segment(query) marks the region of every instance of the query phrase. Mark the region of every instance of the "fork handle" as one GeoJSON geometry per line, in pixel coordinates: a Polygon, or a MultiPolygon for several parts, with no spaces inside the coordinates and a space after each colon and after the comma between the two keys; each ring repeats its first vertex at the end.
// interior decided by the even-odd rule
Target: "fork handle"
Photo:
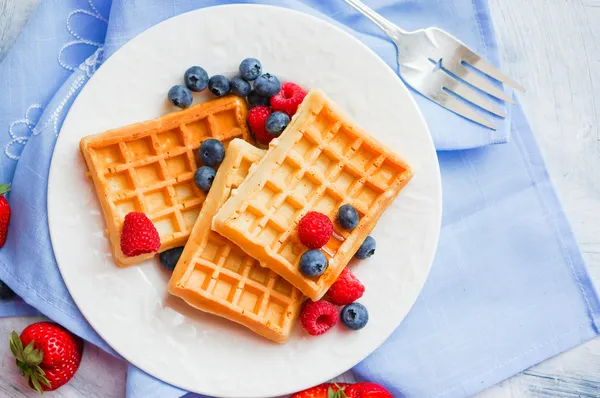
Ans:
{"type": "Polygon", "coordinates": [[[389,36],[392,38],[395,38],[402,35],[408,33],[399,27],[376,12],[362,2],[358,0],[343,0],[348,4],[360,12],[372,21],[389,36]]]}

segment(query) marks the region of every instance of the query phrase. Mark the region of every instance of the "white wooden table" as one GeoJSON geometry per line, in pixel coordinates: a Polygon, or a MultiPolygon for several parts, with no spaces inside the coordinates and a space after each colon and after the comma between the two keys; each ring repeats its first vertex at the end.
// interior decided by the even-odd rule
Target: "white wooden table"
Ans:
{"type": "MultiPolygon", "coordinates": [[[[504,69],[529,89],[519,96],[545,155],[549,168],[574,229],[596,286],[600,287],[600,127],[598,123],[600,116],[600,0],[489,0],[500,41],[504,69]]],[[[563,397],[600,397],[600,338],[538,365],[481,393],[480,398],[563,397]]],[[[126,364],[88,344],[81,367],[73,381],[54,393],[52,397],[123,397],[125,393],[126,364]]],[[[39,0],[0,0],[0,59],[7,50],[39,0]]],[[[17,372],[7,371],[14,364],[8,345],[0,342],[0,360],[3,371],[0,375],[0,397],[30,397],[37,396],[25,386],[17,372]]],[[[14,329],[19,330],[38,319],[32,318],[0,318],[0,335],[6,336],[14,329]]]]}

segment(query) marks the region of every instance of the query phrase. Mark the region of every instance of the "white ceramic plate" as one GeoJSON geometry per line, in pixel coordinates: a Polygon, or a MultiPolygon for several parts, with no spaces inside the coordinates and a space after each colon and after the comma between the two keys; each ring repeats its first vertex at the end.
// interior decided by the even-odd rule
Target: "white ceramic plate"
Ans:
{"type": "MultiPolygon", "coordinates": [[[[83,314],[98,333],[123,357],[151,375],[187,390],[218,397],[263,397],[287,394],[325,381],[342,373],[366,357],[388,337],[404,318],[415,301],[427,277],[437,245],[441,216],[441,185],[436,155],[426,124],[407,89],[391,69],[374,53],[349,34],[322,20],[282,8],[250,5],[236,5],[202,9],[175,17],[144,32],[116,52],[96,73],[78,96],[65,121],[56,146],[50,174],[48,201],[50,230],[56,258],[68,289],[83,314]],[[85,176],[85,167],[77,145],[82,137],[132,123],[157,117],[173,110],[164,99],[170,86],[181,83],[183,73],[190,65],[202,65],[211,74],[223,73],[234,75],[240,60],[252,55],[262,61],[264,70],[308,88],[320,87],[360,124],[395,149],[414,167],[415,177],[383,216],[372,234],[377,240],[377,255],[352,267],[368,289],[361,301],[370,311],[370,323],[360,332],[348,332],[339,326],[319,338],[311,338],[298,327],[285,345],[274,344],[229,321],[194,310],[166,292],[169,276],[155,260],[125,269],[115,266],[104,231],[104,223],[91,183],[85,176]]],[[[202,101],[207,95],[197,95],[195,101],[202,101]]]]}

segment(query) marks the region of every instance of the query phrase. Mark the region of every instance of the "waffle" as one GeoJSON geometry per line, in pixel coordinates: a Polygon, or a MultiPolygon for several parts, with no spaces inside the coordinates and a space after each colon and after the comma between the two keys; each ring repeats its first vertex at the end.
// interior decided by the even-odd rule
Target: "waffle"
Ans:
{"type": "Polygon", "coordinates": [[[319,90],[312,90],[305,98],[298,111],[282,135],[273,141],[257,169],[239,188],[237,194],[229,199],[213,219],[213,229],[240,246],[243,250],[286,279],[311,299],[318,300],[325,294],[375,225],[382,212],[389,206],[412,176],[411,168],[368,133],[354,124],[319,90]],[[358,226],[351,232],[340,228],[335,222],[333,236],[322,249],[330,264],[323,275],[316,277],[305,277],[299,272],[299,258],[307,249],[299,241],[297,235],[297,223],[309,211],[319,211],[334,220],[339,206],[350,202],[357,210],[361,218],[358,226]]]}
{"type": "Polygon", "coordinates": [[[268,268],[261,267],[257,260],[249,256],[234,244],[210,229],[213,217],[228,198],[233,190],[239,186],[249,173],[251,166],[258,162],[265,152],[237,138],[230,143],[223,163],[218,172],[184,250],[169,283],[169,293],[182,298],[191,305],[204,311],[218,315],[241,324],[263,336],[277,342],[283,342],[288,338],[298,314],[299,308],[303,297],[300,292],[268,268]]]}
{"type": "Polygon", "coordinates": [[[171,113],[157,119],[135,124],[86,137],[81,140],[80,146],[102,208],[115,261],[120,267],[138,263],[154,255],[150,254],[127,258],[120,249],[120,237],[125,214],[134,211],[143,212],[152,220],[159,233],[161,241],[160,251],[183,245],[187,239],[204,202],[205,194],[194,186],[193,176],[198,164],[195,151],[203,140],[213,137],[226,143],[235,137],[250,138],[246,124],[247,108],[245,102],[238,97],[230,96],[202,103],[181,111],[171,113]]]}

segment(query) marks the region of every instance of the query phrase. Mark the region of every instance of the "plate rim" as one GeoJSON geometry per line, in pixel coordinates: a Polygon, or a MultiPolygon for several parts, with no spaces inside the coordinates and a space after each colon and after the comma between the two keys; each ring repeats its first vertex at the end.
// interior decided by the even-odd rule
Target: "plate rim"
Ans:
{"type": "MultiPolygon", "coordinates": [[[[439,163],[436,149],[425,117],[408,87],[391,67],[373,50],[350,32],[324,18],[301,11],[277,5],[243,3],[239,4],[228,4],[198,8],[172,16],[140,32],[116,50],[113,55],[125,49],[136,39],[151,30],[156,29],[161,25],[188,14],[201,13],[209,9],[222,8],[257,8],[272,9],[295,16],[308,19],[313,23],[325,25],[337,31],[352,40],[374,56],[378,62],[388,69],[397,80],[411,102],[419,120],[426,132],[429,146],[432,151],[436,161],[434,163],[436,180],[434,185],[439,199],[435,208],[436,221],[435,226],[435,247],[430,253],[427,260],[428,268],[419,290],[421,292],[429,276],[438,247],[441,228],[443,205],[443,196],[439,163]]],[[[69,284],[63,275],[63,268],[56,254],[55,259],[61,276],[73,301],[86,321],[104,342],[130,364],[158,380],[177,388],[200,394],[211,395],[211,393],[186,386],[178,385],[148,371],[112,346],[101,332],[81,309],[76,297],[72,294],[69,284]]],[[[54,233],[51,201],[53,189],[50,183],[59,173],[59,168],[54,161],[54,156],[52,156],[48,177],[48,185],[46,203],[48,215],[49,233],[54,253],[54,241],[59,238],[54,233]]],[[[388,334],[382,337],[368,354],[354,363],[343,372],[348,371],[368,357],[384,343],[406,318],[406,314],[388,334]]],[[[80,96],[87,87],[87,82],[74,101],[64,119],[54,147],[55,150],[62,137],[62,130],[71,113],[72,106],[78,101],[80,96]]],[[[260,398],[264,396],[251,395],[227,394],[221,398],[260,398]]],[[[321,378],[318,384],[330,380],[340,374],[331,375],[327,374],[321,378]]],[[[277,391],[275,395],[285,395],[294,393],[295,391],[277,391]]],[[[407,315],[419,297],[417,293],[408,309],[407,315]]],[[[115,57],[111,56],[99,66],[98,71],[102,70],[102,66],[115,57]]],[[[88,81],[96,77],[97,72],[92,75],[88,81]]]]}

